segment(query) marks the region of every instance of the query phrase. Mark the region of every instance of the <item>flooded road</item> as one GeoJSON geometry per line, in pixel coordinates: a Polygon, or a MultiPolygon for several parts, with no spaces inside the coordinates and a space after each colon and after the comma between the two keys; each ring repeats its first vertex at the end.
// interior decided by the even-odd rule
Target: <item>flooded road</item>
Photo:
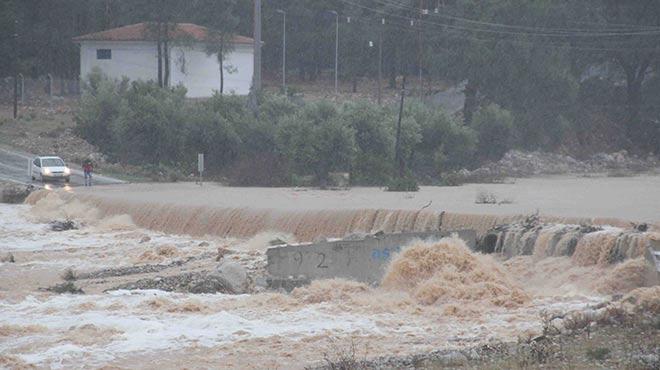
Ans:
{"type": "Polygon", "coordinates": [[[135,184],[101,187],[75,190],[81,194],[91,194],[101,199],[142,203],[152,203],[225,208],[240,208],[290,210],[325,210],[380,209],[424,210],[479,214],[504,215],[541,213],[539,214],[566,217],[613,218],[641,222],[660,222],[660,176],[649,176],[630,177],[556,177],[516,179],[514,183],[498,184],[470,184],[458,187],[422,187],[419,192],[407,193],[386,192],[378,188],[353,188],[349,190],[325,191],[302,188],[243,188],[223,187],[211,184],[200,186],[190,183],[160,184],[135,184]],[[483,192],[493,193],[497,200],[507,204],[475,204],[476,197],[483,192]]]}

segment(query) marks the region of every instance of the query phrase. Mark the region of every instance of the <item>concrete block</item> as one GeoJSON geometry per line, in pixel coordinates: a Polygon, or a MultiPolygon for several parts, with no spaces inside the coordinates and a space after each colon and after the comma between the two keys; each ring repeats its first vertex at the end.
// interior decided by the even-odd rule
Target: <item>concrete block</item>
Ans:
{"type": "Polygon", "coordinates": [[[393,255],[399,252],[405,246],[416,239],[427,240],[439,239],[454,234],[464,240],[470,249],[474,250],[476,242],[476,232],[472,230],[459,230],[455,231],[423,232],[373,235],[361,240],[349,240],[331,241],[302,245],[289,245],[267,249],[267,271],[273,281],[284,279],[299,280],[308,280],[336,278],[344,278],[377,285],[381,280],[385,269],[393,255]]]}
{"type": "Polygon", "coordinates": [[[652,272],[649,277],[649,285],[655,285],[660,284],[660,240],[652,239],[650,244],[646,251],[645,256],[649,263],[653,267],[652,272]]]}

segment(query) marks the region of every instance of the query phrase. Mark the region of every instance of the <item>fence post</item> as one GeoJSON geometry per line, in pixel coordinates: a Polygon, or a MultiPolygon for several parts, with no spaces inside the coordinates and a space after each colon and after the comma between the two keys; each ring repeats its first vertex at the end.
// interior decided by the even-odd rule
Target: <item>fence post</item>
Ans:
{"type": "Polygon", "coordinates": [[[47,91],[49,98],[52,98],[53,83],[53,79],[51,74],[50,73],[46,75],[47,79],[47,91]]]}
{"type": "Polygon", "coordinates": [[[18,76],[20,80],[20,100],[23,105],[25,99],[24,84],[24,77],[22,73],[19,73],[18,76]]]}
{"type": "Polygon", "coordinates": [[[18,117],[18,75],[14,73],[13,80],[13,117],[15,121],[18,117]]]}

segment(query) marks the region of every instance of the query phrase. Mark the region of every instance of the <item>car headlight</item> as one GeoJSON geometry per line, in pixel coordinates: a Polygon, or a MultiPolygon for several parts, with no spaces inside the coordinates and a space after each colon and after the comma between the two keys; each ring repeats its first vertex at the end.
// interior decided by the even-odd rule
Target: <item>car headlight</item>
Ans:
{"type": "Polygon", "coordinates": [[[43,173],[47,175],[51,174],[51,170],[47,168],[44,168],[43,173]]]}
{"type": "Polygon", "coordinates": [[[64,168],[64,173],[65,175],[69,175],[71,172],[69,168],[67,167],[64,168]]]}

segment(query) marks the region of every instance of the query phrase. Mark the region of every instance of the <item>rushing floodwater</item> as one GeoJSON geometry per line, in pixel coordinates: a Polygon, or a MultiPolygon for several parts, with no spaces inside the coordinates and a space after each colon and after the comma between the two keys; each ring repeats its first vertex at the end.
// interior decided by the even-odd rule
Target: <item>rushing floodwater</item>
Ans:
{"type": "MultiPolygon", "coordinates": [[[[521,180],[515,184],[424,189],[415,194],[387,193],[375,188],[330,192],[283,189],[238,189],[186,184],[146,185],[85,189],[75,196],[46,192],[33,196],[32,205],[0,205],[0,258],[12,252],[17,263],[0,263],[0,368],[15,368],[27,365],[56,368],[116,366],[122,368],[301,368],[349,349],[354,342],[360,357],[400,356],[442,349],[465,348],[495,340],[516,340],[517,336],[540,332],[542,313],[582,310],[607,300],[610,293],[626,293],[642,284],[639,272],[645,262],[633,257],[616,265],[598,262],[606,249],[602,241],[622,230],[610,227],[579,244],[574,257],[542,254],[543,233],[537,240],[539,252],[504,261],[494,256],[471,253],[458,239],[444,239],[436,244],[412,244],[393,260],[380,288],[343,280],[321,281],[287,294],[257,290],[245,295],[171,293],[149,290],[103,292],[132,279],[215,269],[215,257],[205,258],[157,273],[76,281],[86,295],[59,295],[39,290],[61,281],[61,273],[70,266],[80,274],[110,267],[132,267],[168,263],[215,253],[219,247],[233,251],[226,257],[244,266],[253,277],[263,276],[266,247],[275,236],[290,240],[361,229],[436,228],[440,210],[510,214],[524,212],[544,203],[544,214],[657,220],[658,177],[620,179],[585,179],[521,180]],[[515,201],[512,205],[475,206],[474,198],[481,187],[515,201]],[[46,222],[66,218],[76,220],[81,229],[53,233],[46,222]],[[144,224],[153,225],[152,231],[134,225],[139,222],[121,211],[140,216],[144,224]],[[170,230],[172,224],[179,230],[201,230],[195,237],[170,230]],[[292,233],[275,235],[267,226],[275,225],[292,233]],[[263,211],[232,209],[249,206],[263,211]],[[421,213],[417,211],[430,201],[434,202],[421,213]],[[203,234],[203,229],[222,232],[203,234]],[[184,203],[198,208],[182,209],[184,203]],[[377,211],[373,208],[405,209],[377,211]]],[[[444,222],[491,225],[501,218],[451,215],[444,222]]]]}

